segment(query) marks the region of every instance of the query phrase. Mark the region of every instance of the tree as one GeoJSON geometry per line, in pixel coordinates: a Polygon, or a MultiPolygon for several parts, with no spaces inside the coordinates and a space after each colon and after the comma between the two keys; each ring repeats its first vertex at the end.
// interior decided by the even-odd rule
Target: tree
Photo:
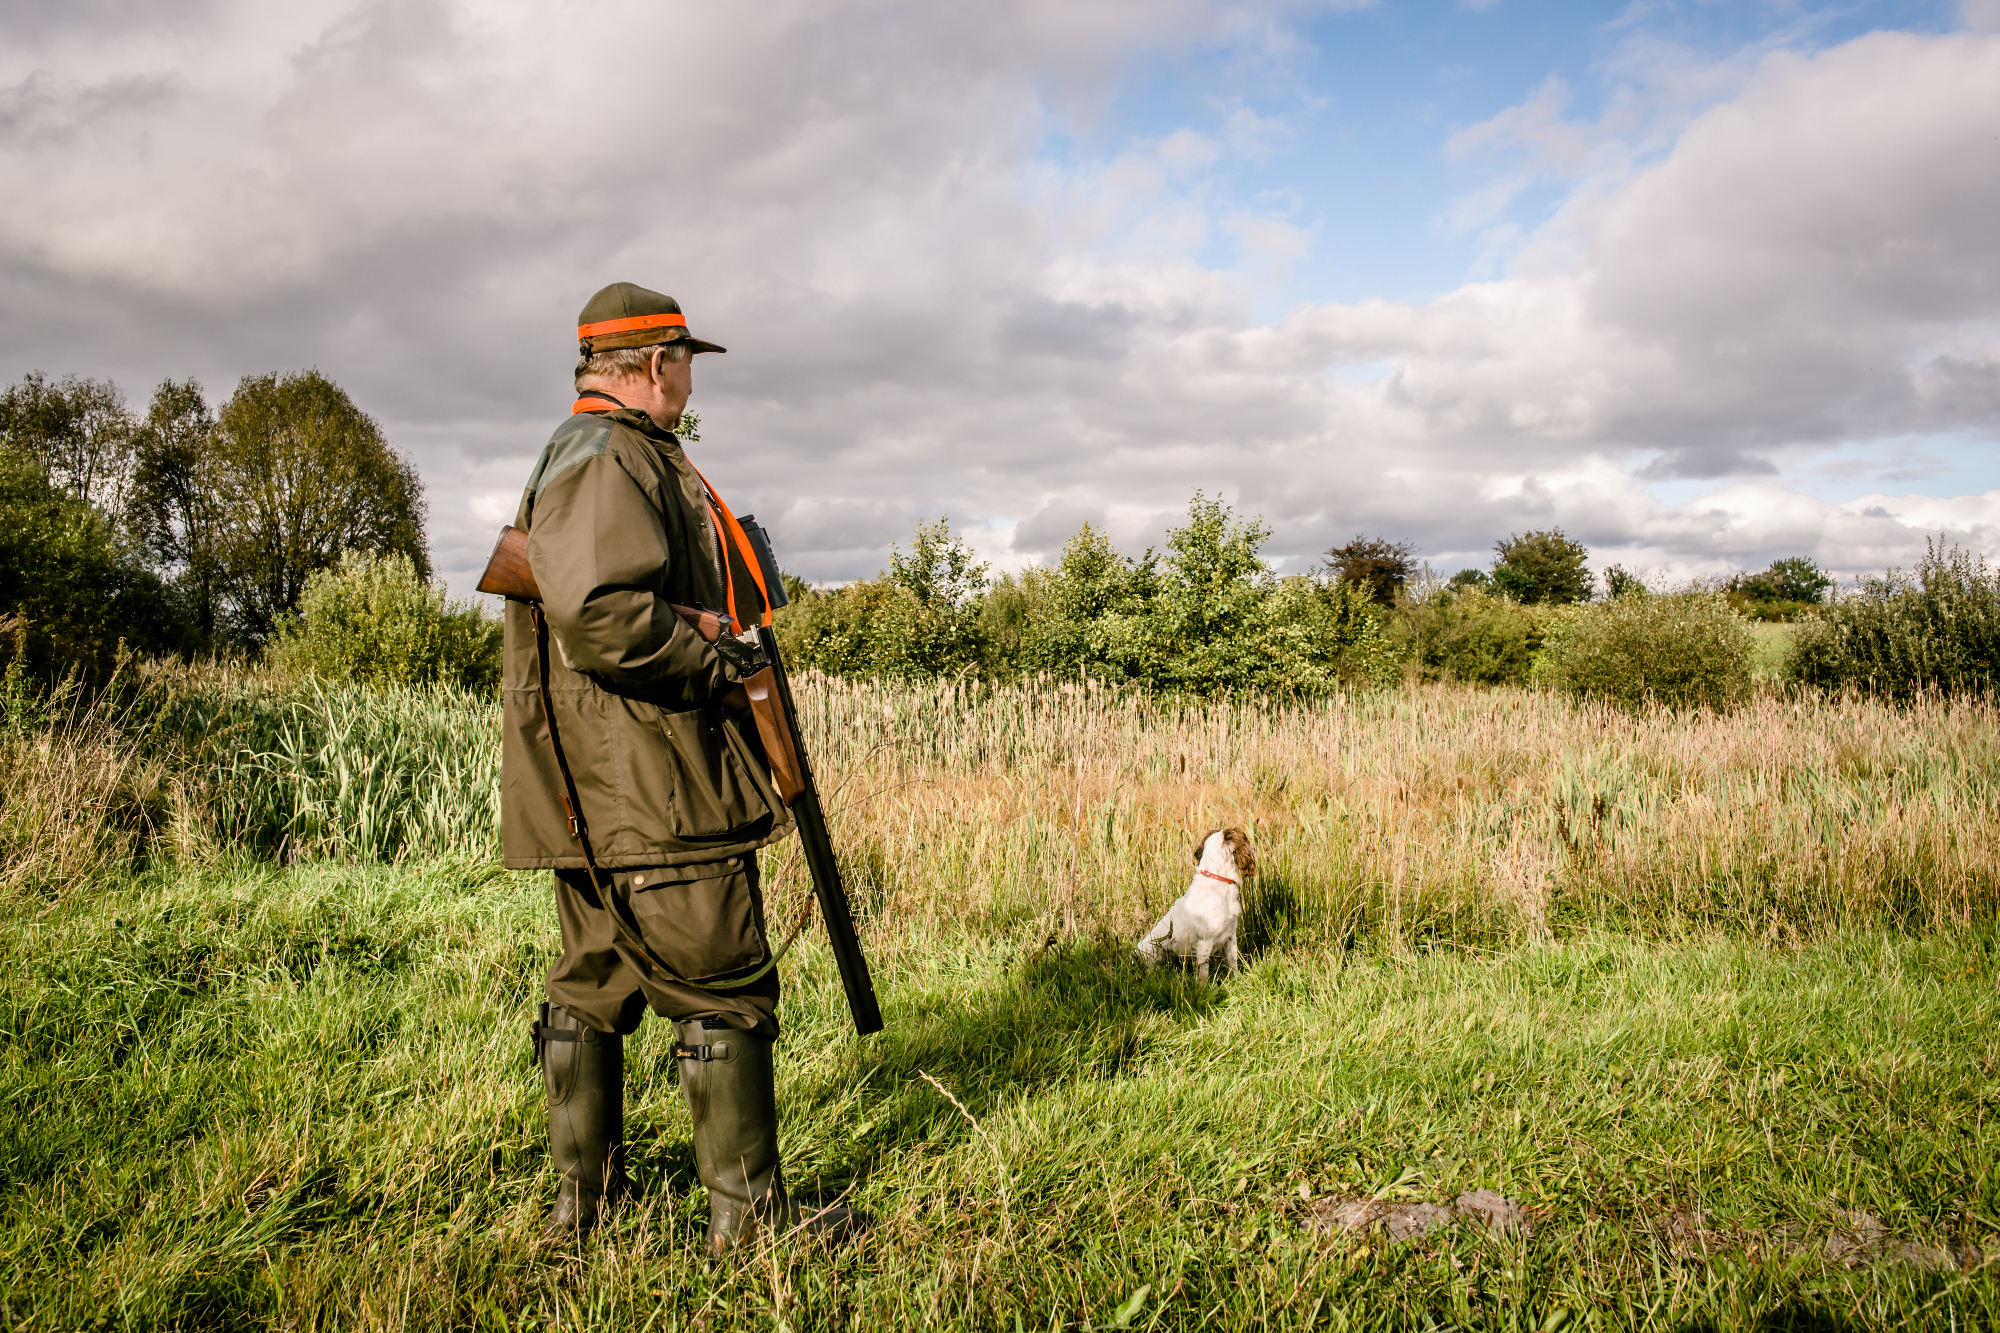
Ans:
{"type": "Polygon", "coordinates": [[[908,554],[892,544],[886,583],[900,597],[881,642],[885,662],[898,675],[932,675],[978,668],[984,648],[978,596],[986,587],[988,568],[962,539],[951,534],[947,517],[942,516],[934,523],[919,522],[908,554]]]}
{"type": "Polygon", "coordinates": [[[1728,591],[1741,594],[1755,602],[1788,602],[1810,605],[1820,604],[1826,594],[1835,584],[1834,578],[1809,558],[1795,557],[1776,561],[1763,573],[1737,575],[1728,582],[1728,591]]]}
{"type": "Polygon", "coordinates": [[[376,423],[319,371],[245,377],[212,423],[193,383],[161,385],[140,435],[136,524],[157,557],[170,565],[211,630],[254,648],[296,612],[309,579],[349,551],[406,555],[419,579],[429,579],[421,482],[411,465],[389,447],[376,423]]]}
{"type": "Polygon", "coordinates": [[[1377,605],[1389,607],[1395,604],[1398,593],[1415,573],[1414,544],[1357,535],[1351,542],[1326,552],[1326,564],[1341,581],[1352,584],[1367,595],[1377,605]]]}
{"type": "Polygon", "coordinates": [[[60,488],[116,521],[121,518],[131,473],[135,424],[116,383],[70,375],[54,382],[35,370],[0,395],[0,437],[53,487],[60,488]]]}
{"type": "Polygon", "coordinates": [[[9,444],[0,447],[0,618],[11,618],[26,647],[27,667],[46,680],[75,671],[87,678],[101,679],[111,668],[121,641],[136,650],[180,653],[192,647],[187,617],[176,597],[145,566],[137,549],[108,517],[47,475],[41,460],[9,444]]]}
{"type": "Polygon", "coordinates": [[[1497,589],[1524,605],[1548,604],[1559,605],[1588,601],[1592,595],[1593,581],[1587,565],[1588,550],[1556,528],[1511,537],[1496,543],[1497,558],[1491,575],[1497,589]]]}
{"type": "Polygon", "coordinates": [[[135,461],[130,508],[132,524],[147,555],[175,578],[182,591],[202,640],[213,644],[221,627],[225,582],[222,564],[222,513],[208,463],[217,424],[198,383],[192,379],[183,382],[163,381],[156,389],[146,417],[134,436],[135,461]]]}
{"type": "Polygon", "coordinates": [[[1603,580],[1607,599],[1614,600],[1628,595],[1639,596],[1648,595],[1649,591],[1641,577],[1620,564],[1613,564],[1604,571],[1603,580]]]}

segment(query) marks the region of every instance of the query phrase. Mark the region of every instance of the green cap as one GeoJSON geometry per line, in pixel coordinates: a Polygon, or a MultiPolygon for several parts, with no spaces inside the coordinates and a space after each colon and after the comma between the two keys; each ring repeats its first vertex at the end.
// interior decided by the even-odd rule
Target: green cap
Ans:
{"type": "Polygon", "coordinates": [[[579,355],[587,356],[595,352],[646,347],[675,342],[688,342],[693,352],[724,352],[726,348],[694,338],[675,299],[624,281],[603,288],[588,301],[578,317],[579,355]]]}

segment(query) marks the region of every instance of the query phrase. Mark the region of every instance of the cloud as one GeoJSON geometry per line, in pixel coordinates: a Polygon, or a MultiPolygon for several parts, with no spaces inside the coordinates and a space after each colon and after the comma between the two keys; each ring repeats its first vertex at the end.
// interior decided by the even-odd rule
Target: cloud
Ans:
{"type": "Polygon", "coordinates": [[[1147,52],[1228,47],[1249,63],[1288,59],[1295,5],[1181,0],[953,7],[875,0],[700,8],[614,0],[582,10],[552,1],[260,4],[207,0],[128,26],[91,10],[39,7],[0,19],[0,170],[15,187],[0,204],[0,365],[119,374],[129,388],[194,373],[220,394],[241,374],[316,364],[352,391],[427,472],[439,566],[466,581],[566,402],[574,313],[598,285],[629,278],[676,294],[698,333],[732,348],[696,365],[704,466],[737,506],[771,526],[787,564],[816,579],[869,574],[916,518],[946,512],[1007,563],[1052,553],[1087,518],[1133,549],[1154,540],[1197,486],[1271,519],[1274,554],[1298,562],[1362,529],[1413,539],[1432,557],[1483,562],[1495,536],[1559,520],[1608,550],[1646,550],[1686,565],[1812,550],[1844,568],[1907,553],[1932,521],[1987,534],[1990,518],[1883,497],[1885,519],[1793,495],[1784,471],[1831,443],[2000,425],[2000,171],[1986,169],[2000,125],[2000,37],[1874,35],[1818,54],[1762,53],[1709,65],[1659,55],[1650,89],[1577,126],[1555,84],[1456,141],[1456,152],[1569,182],[1565,205],[1543,226],[1522,231],[1501,274],[1420,303],[1299,304],[1261,315],[1313,238],[1312,222],[1226,193],[1225,168],[1275,153],[1284,121],[1221,101],[1213,122],[1069,156],[1049,151],[1059,131],[1089,123],[1147,52]],[[1727,480],[1710,500],[1663,506],[1637,473],[1727,480]]]}

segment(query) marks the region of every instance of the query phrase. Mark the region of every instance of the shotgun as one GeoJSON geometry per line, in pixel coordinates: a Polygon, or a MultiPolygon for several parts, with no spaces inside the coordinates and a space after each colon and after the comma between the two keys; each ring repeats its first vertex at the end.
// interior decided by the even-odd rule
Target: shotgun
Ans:
{"type": "MultiPolygon", "coordinates": [[[[865,955],[861,950],[821,804],[807,759],[793,699],[775,635],[768,626],[759,626],[750,634],[736,635],[729,614],[669,603],[671,609],[711,644],[724,632],[757,649],[762,666],[744,679],[724,702],[750,711],[780,798],[792,809],[857,1033],[867,1036],[884,1028],[865,955]]],[[[526,603],[540,616],[541,594],[527,556],[527,534],[511,526],[504,527],[477,590],[526,603]]],[[[778,606],[783,595],[765,532],[747,517],[744,524],[778,606]]],[[[551,738],[567,787],[572,787],[557,737],[552,709],[545,706],[551,738]]],[[[579,811],[571,810],[572,829],[580,827],[579,811]]]]}

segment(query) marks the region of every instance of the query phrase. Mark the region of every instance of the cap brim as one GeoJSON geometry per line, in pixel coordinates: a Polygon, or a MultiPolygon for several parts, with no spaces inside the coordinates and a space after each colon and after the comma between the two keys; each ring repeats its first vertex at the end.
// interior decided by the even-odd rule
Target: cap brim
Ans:
{"type": "Polygon", "coordinates": [[[688,339],[676,340],[690,346],[692,353],[702,353],[706,352],[719,353],[724,353],[727,349],[719,345],[697,339],[689,338],[688,339]]]}

